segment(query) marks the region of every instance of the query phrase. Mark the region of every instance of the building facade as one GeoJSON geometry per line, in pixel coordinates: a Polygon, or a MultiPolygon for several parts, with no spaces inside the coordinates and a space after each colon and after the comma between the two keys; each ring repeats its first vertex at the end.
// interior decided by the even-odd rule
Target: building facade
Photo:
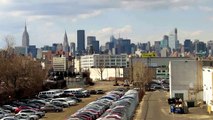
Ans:
{"type": "Polygon", "coordinates": [[[65,57],[53,57],[52,66],[53,66],[53,70],[56,72],[63,72],[67,70],[68,66],[67,58],[65,57]]]}
{"type": "Polygon", "coordinates": [[[194,101],[201,100],[202,98],[202,85],[203,87],[202,78],[202,63],[201,61],[193,60],[181,60],[177,61],[170,61],[169,66],[169,75],[170,93],[170,98],[176,97],[178,98],[182,98],[182,100],[187,101],[194,101]]]}
{"type": "Polygon", "coordinates": [[[106,68],[116,68],[127,67],[128,63],[127,62],[128,56],[126,54],[116,55],[108,55],[92,54],[94,55],[89,55],[81,56],[80,62],[81,64],[81,69],[97,68],[101,67],[106,68]]]}

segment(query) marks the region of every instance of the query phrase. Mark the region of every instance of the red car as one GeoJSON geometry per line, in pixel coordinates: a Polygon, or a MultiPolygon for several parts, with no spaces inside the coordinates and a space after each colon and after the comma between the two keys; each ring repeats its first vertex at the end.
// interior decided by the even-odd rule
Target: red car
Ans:
{"type": "Polygon", "coordinates": [[[18,107],[15,111],[15,113],[17,113],[22,110],[25,109],[32,109],[38,111],[39,109],[34,108],[27,106],[22,106],[18,107]]]}

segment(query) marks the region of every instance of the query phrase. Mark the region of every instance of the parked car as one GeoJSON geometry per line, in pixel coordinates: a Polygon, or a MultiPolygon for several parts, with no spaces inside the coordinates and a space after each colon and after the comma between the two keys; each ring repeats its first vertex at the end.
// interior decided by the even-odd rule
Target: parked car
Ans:
{"type": "Polygon", "coordinates": [[[38,111],[40,109],[29,107],[31,106],[22,106],[18,107],[15,111],[15,113],[17,113],[22,110],[29,109],[35,110],[38,111]]]}
{"type": "Polygon", "coordinates": [[[11,105],[14,106],[16,106],[17,107],[26,105],[26,103],[18,101],[12,101],[11,105]]]}
{"type": "MultiPolygon", "coordinates": [[[[6,116],[8,117],[4,117],[0,119],[1,120],[27,120],[25,119],[19,119],[14,117],[16,116],[6,116]]],[[[28,118],[28,120],[29,120],[29,119],[28,118]]]]}
{"type": "Polygon", "coordinates": [[[36,96],[39,98],[50,98],[45,94],[40,94],[36,96]]]}
{"type": "Polygon", "coordinates": [[[39,118],[43,118],[41,117],[45,116],[45,112],[33,110],[31,109],[27,109],[19,111],[19,113],[26,113],[30,115],[35,114],[33,115],[37,115],[39,118]]]}
{"type": "Polygon", "coordinates": [[[97,93],[96,90],[90,90],[90,94],[96,94],[97,93]]]}
{"type": "Polygon", "coordinates": [[[56,98],[52,100],[51,99],[51,103],[53,101],[59,101],[63,102],[68,103],[69,106],[74,105],[78,104],[77,103],[75,100],[66,98],[56,98]]]}
{"type": "Polygon", "coordinates": [[[66,103],[59,101],[53,101],[49,103],[59,107],[62,107],[65,108],[70,106],[66,103]]]}
{"type": "Polygon", "coordinates": [[[3,109],[5,108],[0,107],[0,111],[8,113],[12,113],[11,112],[10,110],[3,109]]]}
{"type": "Polygon", "coordinates": [[[103,94],[106,93],[102,90],[96,90],[96,94],[103,94]]]}
{"type": "Polygon", "coordinates": [[[61,97],[71,97],[76,96],[74,94],[68,91],[64,91],[60,96],[61,97]]]}
{"type": "Polygon", "coordinates": [[[18,108],[10,105],[3,105],[2,108],[6,110],[10,110],[12,112],[16,112],[14,111],[18,108]]]}
{"type": "Polygon", "coordinates": [[[88,90],[84,90],[81,92],[85,94],[85,97],[90,97],[90,91],[88,90]]]}
{"type": "Polygon", "coordinates": [[[24,113],[19,113],[15,115],[15,118],[17,118],[21,120],[21,119],[26,120],[38,120],[39,118],[39,116],[35,114],[30,113],[26,113],[22,112],[24,113]]]}
{"type": "Polygon", "coordinates": [[[48,105],[44,105],[46,106],[41,107],[41,110],[47,112],[52,112],[50,111],[55,112],[59,112],[63,111],[63,108],[62,107],[58,107],[54,105],[50,104],[48,105]]]}
{"type": "Polygon", "coordinates": [[[10,116],[11,114],[12,113],[3,112],[5,111],[0,111],[0,118],[7,117],[5,116],[10,116]]]}
{"type": "Polygon", "coordinates": [[[73,97],[67,97],[68,99],[72,99],[78,101],[76,102],[81,102],[83,100],[81,98],[73,97]]]}

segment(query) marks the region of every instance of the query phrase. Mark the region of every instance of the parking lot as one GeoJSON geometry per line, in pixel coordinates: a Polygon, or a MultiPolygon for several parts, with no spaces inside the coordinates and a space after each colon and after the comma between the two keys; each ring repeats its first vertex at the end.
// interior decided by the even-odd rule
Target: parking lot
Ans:
{"type": "MultiPolygon", "coordinates": [[[[6,105],[3,105],[1,109],[0,110],[1,114],[0,118],[5,118],[2,120],[8,119],[12,119],[16,120],[16,118],[20,119],[21,118],[32,120],[36,120],[40,119],[45,120],[64,120],[68,118],[75,113],[80,109],[84,107],[90,103],[105,95],[109,92],[121,86],[113,86],[114,82],[112,81],[98,81],[94,86],[90,86],[85,88],[69,89],[64,90],[58,89],[54,89],[46,91],[43,91],[39,92],[38,97],[40,98],[23,99],[11,102],[6,105]],[[70,90],[76,92],[80,95],[81,92],[78,90],[82,90],[85,91],[90,91],[91,95],[87,97],[85,93],[84,95],[86,96],[81,96],[81,98],[79,98],[73,99],[75,98],[69,96],[70,94],[71,93],[65,94],[65,91],[69,91],[70,90]],[[59,95],[58,97],[54,96],[52,95],[59,95]],[[65,95],[65,97],[61,97],[61,95],[65,95]],[[52,103],[54,103],[54,102],[58,103],[57,105],[52,103]],[[95,92],[96,93],[91,93],[91,91],[95,92]],[[61,94],[61,91],[63,91],[63,94],[61,94]],[[79,101],[75,99],[79,99],[81,101],[79,101]],[[46,113],[43,112],[45,111],[46,113]]],[[[111,96],[107,96],[108,98],[112,97],[113,99],[116,95],[116,100],[117,100],[122,96],[117,96],[118,93],[112,93],[111,96]]],[[[101,104],[105,105],[103,103],[99,103],[97,104],[101,104]]]]}
{"type": "Polygon", "coordinates": [[[40,120],[64,120],[81,108],[82,108],[89,103],[93,101],[102,96],[103,95],[91,95],[91,97],[86,98],[82,98],[82,102],[78,103],[78,105],[72,106],[68,108],[64,108],[64,111],[59,113],[53,113],[55,112],[50,113],[46,113],[45,117],[40,120]]]}
{"type": "MultiPolygon", "coordinates": [[[[81,102],[74,106],[72,106],[68,108],[64,108],[63,112],[57,113],[51,112],[53,113],[46,113],[45,117],[44,117],[40,120],[64,120],[81,108],[82,108],[88,104],[89,103],[96,100],[102,96],[104,95],[102,94],[98,94],[94,95],[89,96],[91,97],[86,98],[82,98],[82,102],[81,102]]],[[[90,86],[85,89],[92,90],[97,89],[95,90],[101,89],[105,91],[106,92],[108,92],[119,87],[120,86],[113,86],[114,82],[110,81],[103,81],[99,82],[95,82],[97,83],[93,86],[90,86]]]]}

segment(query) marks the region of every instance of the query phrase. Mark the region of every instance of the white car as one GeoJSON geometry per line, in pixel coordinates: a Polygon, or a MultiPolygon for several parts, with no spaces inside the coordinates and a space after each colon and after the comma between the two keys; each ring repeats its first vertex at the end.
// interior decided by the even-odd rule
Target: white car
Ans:
{"type": "Polygon", "coordinates": [[[70,100],[66,98],[56,98],[52,100],[51,99],[51,103],[53,101],[60,101],[66,103],[68,103],[69,106],[74,105],[78,104],[77,103],[76,101],[72,99],[70,100]]]}
{"type": "Polygon", "coordinates": [[[19,120],[23,120],[21,119],[26,120],[38,120],[39,118],[39,116],[34,114],[24,113],[17,113],[15,116],[15,118],[18,118],[19,120]]]}
{"type": "Polygon", "coordinates": [[[5,116],[10,116],[11,114],[12,113],[3,112],[5,111],[0,111],[0,118],[7,117],[5,116]]]}
{"type": "Polygon", "coordinates": [[[36,115],[40,118],[46,115],[45,114],[44,112],[43,112],[30,109],[24,109],[18,112],[21,113],[25,113],[31,115],[36,115]]]}

